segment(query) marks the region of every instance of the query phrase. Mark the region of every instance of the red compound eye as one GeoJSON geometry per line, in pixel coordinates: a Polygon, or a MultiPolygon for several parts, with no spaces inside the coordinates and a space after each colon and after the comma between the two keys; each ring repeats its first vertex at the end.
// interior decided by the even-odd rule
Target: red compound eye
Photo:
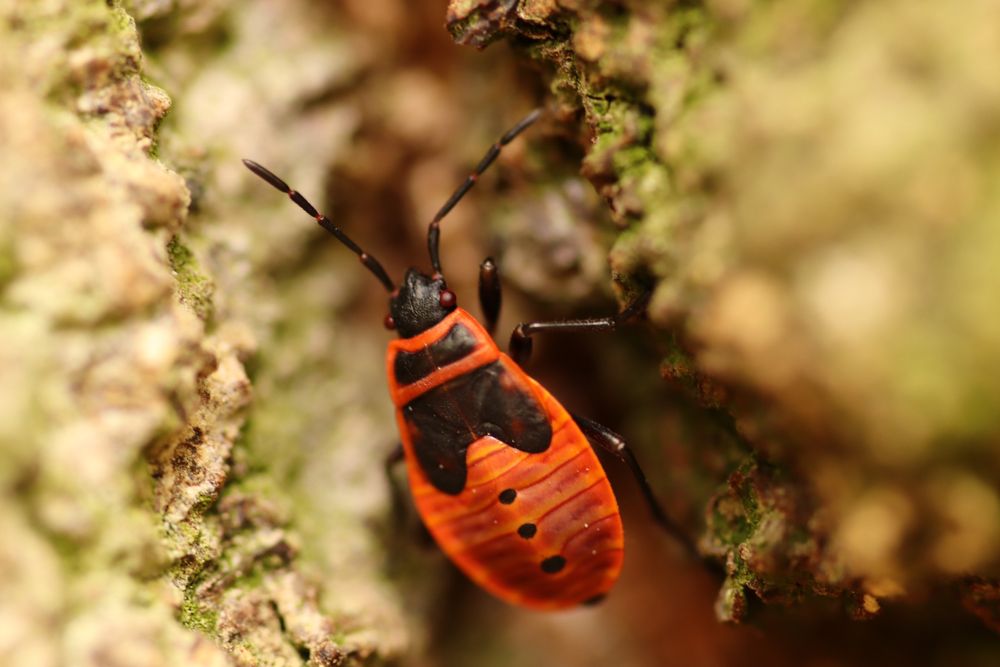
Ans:
{"type": "Polygon", "coordinates": [[[396,326],[394,319],[391,314],[387,314],[384,319],[384,327],[389,330],[394,330],[396,326]]]}
{"type": "Polygon", "coordinates": [[[450,309],[455,307],[457,300],[455,294],[450,290],[444,289],[439,292],[439,303],[442,308],[450,309]]]}

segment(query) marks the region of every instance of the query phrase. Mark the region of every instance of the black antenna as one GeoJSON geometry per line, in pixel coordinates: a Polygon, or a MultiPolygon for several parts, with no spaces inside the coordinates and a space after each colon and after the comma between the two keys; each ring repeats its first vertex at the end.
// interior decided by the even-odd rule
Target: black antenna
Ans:
{"type": "Polygon", "coordinates": [[[305,197],[288,186],[285,182],[263,166],[249,159],[242,159],[244,165],[256,175],[277,189],[287,194],[292,201],[317,221],[319,225],[335,237],[357,255],[364,266],[374,274],[390,293],[395,290],[395,286],[378,260],[364,251],[325,215],[318,212],[305,197]]]}
{"type": "Polygon", "coordinates": [[[473,186],[479,178],[495,160],[503,148],[538,119],[543,110],[539,108],[534,110],[509,130],[495,143],[489,149],[479,163],[466,179],[449,198],[436,214],[430,224],[428,231],[428,247],[433,271],[439,276],[443,275],[441,269],[439,254],[440,221],[445,217],[473,186]]]}

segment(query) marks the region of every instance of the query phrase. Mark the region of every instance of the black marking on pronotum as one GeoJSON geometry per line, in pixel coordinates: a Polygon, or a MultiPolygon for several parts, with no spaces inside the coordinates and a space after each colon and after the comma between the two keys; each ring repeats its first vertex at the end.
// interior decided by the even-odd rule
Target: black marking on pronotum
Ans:
{"type": "Polygon", "coordinates": [[[512,504],[516,498],[517,494],[516,490],[509,488],[505,489],[499,493],[498,498],[499,502],[503,504],[512,504]]]}
{"type": "Polygon", "coordinates": [[[525,539],[530,539],[536,535],[537,531],[537,526],[532,523],[524,523],[518,527],[517,531],[519,536],[525,539]]]}
{"type": "Polygon", "coordinates": [[[474,351],[477,346],[477,339],[467,327],[461,324],[455,324],[446,335],[425,349],[412,352],[400,351],[394,360],[394,375],[401,385],[408,385],[425,377],[437,369],[461,359],[474,351]]]}
{"type": "Polygon", "coordinates": [[[530,387],[515,375],[507,371],[502,362],[492,362],[427,391],[404,406],[403,416],[412,438],[413,450],[430,483],[439,490],[450,495],[457,495],[464,489],[467,476],[466,455],[468,447],[479,438],[490,436],[525,453],[541,453],[551,445],[552,429],[544,410],[532,393],[530,387]]]}
{"type": "Polygon", "coordinates": [[[566,564],[566,559],[558,555],[547,557],[542,561],[540,566],[542,571],[548,574],[555,574],[562,570],[566,564]]]}
{"type": "Polygon", "coordinates": [[[581,604],[585,606],[594,606],[600,603],[607,597],[607,593],[603,593],[594,596],[583,601],[581,604]]]}

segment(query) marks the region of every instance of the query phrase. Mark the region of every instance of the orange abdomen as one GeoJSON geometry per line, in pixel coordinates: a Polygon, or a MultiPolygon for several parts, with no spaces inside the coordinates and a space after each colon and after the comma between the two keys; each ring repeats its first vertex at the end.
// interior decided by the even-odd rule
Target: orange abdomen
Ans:
{"type": "MultiPolygon", "coordinates": [[[[607,593],[619,575],[623,556],[623,533],[617,503],[599,460],[569,414],[551,395],[498,349],[483,329],[465,312],[458,308],[448,318],[414,338],[390,343],[389,374],[413,497],[423,521],[442,549],[472,580],[504,601],[539,609],[557,609],[576,605],[607,593]],[[472,336],[464,339],[463,355],[442,365],[430,364],[428,373],[407,385],[400,385],[396,354],[418,355],[448,334],[454,340],[456,324],[472,336]],[[457,426],[442,428],[440,438],[461,451],[454,456],[439,446],[427,424],[414,417],[414,409],[427,409],[418,398],[435,392],[434,412],[457,426]],[[530,436],[542,432],[539,416],[547,422],[546,441],[539,446],[530,436]],[[502,413],[505,401],[509,402],[510,414],[502,413]],[[478,372],[479,380],[467,380],[478,372]]],[[[440,349],[427,351],[431,359],[440,349]]]]}

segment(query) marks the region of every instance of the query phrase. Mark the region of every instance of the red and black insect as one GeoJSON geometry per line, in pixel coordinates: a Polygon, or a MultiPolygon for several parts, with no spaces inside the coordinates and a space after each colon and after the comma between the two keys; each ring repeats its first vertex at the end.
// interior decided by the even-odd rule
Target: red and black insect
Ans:
{"type": "Polygon", "coordinates": [[[550,331],[612,330],[645,307],[642,297],[615,317],[521,323],[513,331],[507,356],[492,339],[502,300],[498,269],[490,258],[481,264],[479,291],[485,326],[460,307],[445,280],[438,255],[439,224],[510,142],[540,116],[537,109],[502,136],[433,218],[427,233],[432,275],[410,268],[398,289],[380,263],[281,179],[254,161],[243,160],[251,171],[285,194],[356,255],[390,293],[386,327],[398,331],[399,339],[390,342],[386,359],[390,395],[395,405],[401,444],[387,462],[406,461],[412,496],[424,523],[445,553],[477,584],[503,600],[535,609],[560,609],[602,598],[617,580],[623,559],[623,530],[618,506],[605,472],[589,442],[593,442],[625,461],[633,472],[657,521],[693,552],[693,547],[659,507],[635,458],[620,436],[593,421],[571,414],[520,366],[530,357],[533,334],[550,331]]]}

